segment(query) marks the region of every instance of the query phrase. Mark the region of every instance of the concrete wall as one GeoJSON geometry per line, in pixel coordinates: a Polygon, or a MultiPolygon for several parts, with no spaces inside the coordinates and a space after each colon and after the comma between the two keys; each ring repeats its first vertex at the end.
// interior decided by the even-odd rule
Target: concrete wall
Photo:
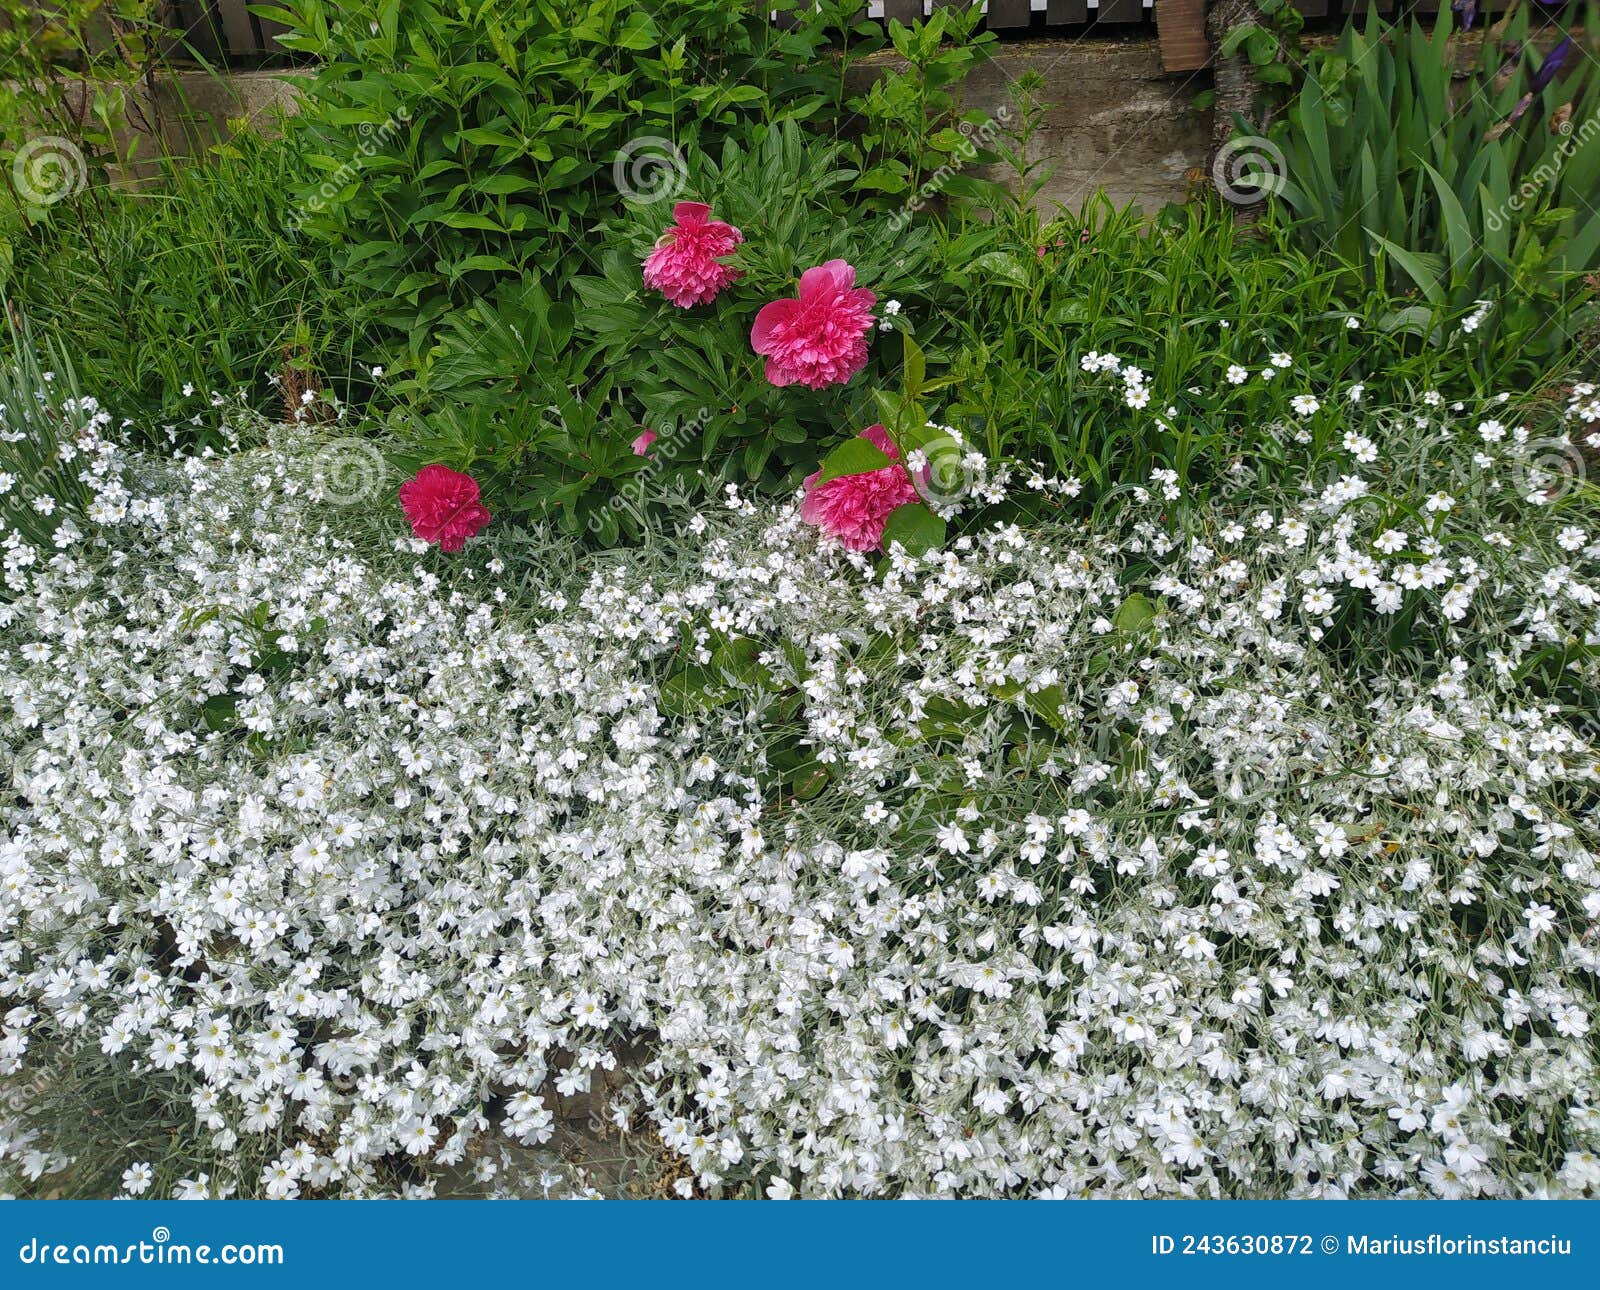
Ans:
{"type": "MultiPolygon", "coordinates": [[[[1049,107],[1032,151],[1055,168],[1042,197],[1075,211],[1100,188],[1119,206],[1133,201],[1149,212],[1187,195],[1190,171],[1203,169],[1209,157],[1211,117],[1193,107],[1194,96],[1209,85],[1209,75],[1163,73],[1155,39],[1097,40],[1047,38],[1001,43],[994,57],[968,77],[963,89],[963,106],[992,113],[1009,104],[1012,85],[1027,71],[1045,78],[1040,100],[1049,107]]],[[[864,69],[899,61],[879,56],[860,65],[864,69]]]]}
{"type": "MultiPolygon", "coordinates": [[[[1158,42],[1153,37],[1034,38],[1001,42],[991,59],[969,77],[963,89],[963,105],[992,113],[1011,102],[1010,89],[1024,72],[1037,72],[1045,79],[1041,99],[1049,107],[1035,148],[1055,169],[1042,197],[1075,210],[1100,188],[1118,205],[1134,202],[1148,212],[1185,196],[1194,182],[1202,182],[1209,158],[1211,114],[1193,109],[1194,96],[1210,84],[1209,72],[1170,74],[1162,71],[1158,42]]],[[[169,153],[199,152],[243,120],[268,131],[280,114],[294,111],[299,100],[297,86],[312,74],[304,70],[241,71],[221,76],[189,71],[158,83],[154,108],[129,115],[158,122],[169,153]]],[[[1459,75],[1467,72],[1477,60],[1481,32],[1452,40],[1459,75]]],[[[855,84],[864,85],[877,70],[898,64],[895,55],[881,53],[852,67],[855,84]]],[[[1325,33],[1307,42],[1319,44],[1333,40],[1325,33]]],[[[139,154],[148,156],[160,150],[143,145],[139,154]]]]}
{"type": "MultiPolygon", "coordinates": [[[[1032,70],[1044,76],[1043,101],[1050,106],[1036,148],[1056,169],[1044,196],[1074,209],[1100,187],[1118,204],[1134,201],[1149,211],[1186,195],[1186,170],[1205,166],[1209,141],[1209,114],[1194,111],[1191,101],[1206,79],[1162,73],[1158,47],[1154,39],[1108,40],[1037,39],[1002,43],[994,58],[975,71],[964,86],[963,105],[992,113],[1011,102],[1009,90],[1020,75],[1032,70]]],[[[169,151],[186,152],[227,134],[242,119],[267,130],[280,113],[294,111],[298,98],[296,83],[310,74],[303,71],[258,71],[219,76],[183,72],[158,88],[157,113],[169,151]]],[[[897,60],[880,55],[858,64],[853,74],[864,79],[897,60]]]]}

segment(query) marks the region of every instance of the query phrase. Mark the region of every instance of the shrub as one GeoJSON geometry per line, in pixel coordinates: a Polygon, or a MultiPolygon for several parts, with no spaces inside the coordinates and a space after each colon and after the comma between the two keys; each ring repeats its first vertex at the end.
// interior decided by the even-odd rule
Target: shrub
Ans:
{"type": "Polygon", "coordinates": [[[341,271],[364,288],[376,318],[406,336],[412,354],[425,349],[440,318],[535,275],[554,299],[591,260],[590,230],[633,194],[670,196],[682,183],[686,155],[719,147],[724,138],[753,139],[772,121],[821,121],[840,101],[840,73],[820,55],[830,33],[841,29],[853,5],[729,4],[722,0],[671,0],[658,4],[581,0],[472,4],[427,0],[353,5],[295,0],[260,11],[292,26],[283,42],[323,61],[295,127],[313,173],[300,198],[300,221],[308,234],[332,242],[341,271]],[[792,11],[793,24],[781,29],[769,20],[772,9],[792,11]]]}

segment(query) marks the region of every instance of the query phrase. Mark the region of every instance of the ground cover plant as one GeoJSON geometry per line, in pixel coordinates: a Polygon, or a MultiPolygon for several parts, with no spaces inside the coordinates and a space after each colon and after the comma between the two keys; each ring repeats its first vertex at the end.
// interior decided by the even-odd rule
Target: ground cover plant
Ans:
{"type": "MultiPolygon", "coordinates": [[[[1594,1186],[1595,819],[1594,662],[1593,510],[1493,408],[1452,412],[1423,399],[1396,427],[1396,453],[1300,492],[1219,498],[1195,528],[1172,523],[1173,483],[1158,474],[1102,526],[987,527],[941,551],[877,563],[828,539],[791,504],[770,512],[734,495],[633,551],[581,564],[554,531],[487,531],[454,557],[321,499],[309,445],[105,471],[81,538],[7,545],[6,1065],[14,1077],[59,1045],[133,1076],[163,1111],[130,1144],[128,1187],[278,1195],[421,1191],[491,1134],[537,1143],[549,1128],[551,1087],[571,1093],[639,1035],[650,1053],[615,1114],[648,1116],[705,1188],[813,1194],[1569,1194],[1594,1186]]],[[[24,1187],[68,1166],[18,1098],[8,1154],[24,1187]]],[[[91,402],[62,409],[87,448],[106,422],[91,402]]],[[[1569,428],[1595,411],[1586,387],[1574,393],[1569,428]]]]}
{"type": "Polygon", "coordinates": [[[654,1170],[649,1189],[687,1196],[1593,1196],[1600,1193],[1600,513],[1589,471],[1600,450],[1600,395],[1571,313],[1541,349],[1525,307],[1558,278],[1529,262],[1526,284],[1430,294],[1280,206],[1248,224],[1208,197],[1157,213],[1047,207],[1035,80],[991,117],[964,107],[959,77],[982,52],[973,11],[887,31],[907,68],[847,90],[857,31],[829,64],[845,9],[776,32],[747,8],[685,4],[381,5],[355,25],[312,3],[281,10],[327,59],[305,119],[276,142],[241,136],[212,169],[172,173],[153,198],[105,198],[99,223],[37,222],[20,248],[0,400],[0,1189],[18,1195],[323,1197],[622,1193],[623,1181],[555,1163],[573,1104],[654,1170]],[[629,188],[627,102],[660,143],[670,186],[629,188]],[[104,293],[101,322],[52,295],[55,272],[104,293]],[[217,254],[237,233],[251,263],[217,254]]]}

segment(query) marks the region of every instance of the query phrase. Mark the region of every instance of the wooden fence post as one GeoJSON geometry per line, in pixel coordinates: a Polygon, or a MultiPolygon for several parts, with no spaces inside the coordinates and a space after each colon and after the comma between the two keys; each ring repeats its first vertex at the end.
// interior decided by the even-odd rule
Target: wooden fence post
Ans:
{"type": "Polygon", "coordinates": [[[1168,72],[1198,71],[1210,62],[1210,50],[1206,30],[1206,0],[1156,0],[1155,12],[1163,69],[1168,72]]]}

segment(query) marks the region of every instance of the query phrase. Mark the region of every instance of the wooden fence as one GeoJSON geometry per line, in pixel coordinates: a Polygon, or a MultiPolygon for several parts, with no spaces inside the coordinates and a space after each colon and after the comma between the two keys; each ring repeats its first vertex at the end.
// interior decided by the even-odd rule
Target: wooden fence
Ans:
{"type": "MultiPolygon", "coordinates": [[[[279,60],[286,54],[275,38],[284,30],[281,25],[250,14],[247,5],[253,0],[175,0],[176,26],[184,32],[184,40],[207,60],[233,65],[279,60]]],[[[1152,22],[1156,0],[986,0],[987,26],[993,30],[1020,34],[1026,30],[1110,28],[1128,29],[1152,22]]],[[[868,18],[906,22],[931,15],[933,8],[968,3],[968,0],[870,0],[865,9],[868,18]]]]}
{"type": "Polygon", "coordinates": [[[181,34],[181,42],[206,61],[221,65],[245,65],[284,60],[288,54],[275,38],[287,30],[283,25],[250,13],[245,0],[173,0],[169,24],[181,34]]]}
{"type": "MultiPolygon", "coordinates": [[[[1202,68],[1208,56],[1204,32],[1205,0],[986,0],[987,28],[1010,35],[1051,32],[1124,34],[1140,26],[1153,26],[1162,39],[1164,65],[1172,72],[1202,68]]],[[[184,40],[207,61],[236,66],[284,61],[286,53],[275,39],[284,30],[281,25],[248,12],[248,0],[174,0],[175,26],[184,31],[184,40]]],[[[1380,13],[1391,14],[1398,8],[1421,13],[1435,13],[1442,0],[1292,0],[1309,19],[1333,19],[1376,6],[1380,13]]],[[[935,7],[969,2],[965,0],[869,0],[865,10],[868,18],[906,22],[929,15],[935,7]]]]}

